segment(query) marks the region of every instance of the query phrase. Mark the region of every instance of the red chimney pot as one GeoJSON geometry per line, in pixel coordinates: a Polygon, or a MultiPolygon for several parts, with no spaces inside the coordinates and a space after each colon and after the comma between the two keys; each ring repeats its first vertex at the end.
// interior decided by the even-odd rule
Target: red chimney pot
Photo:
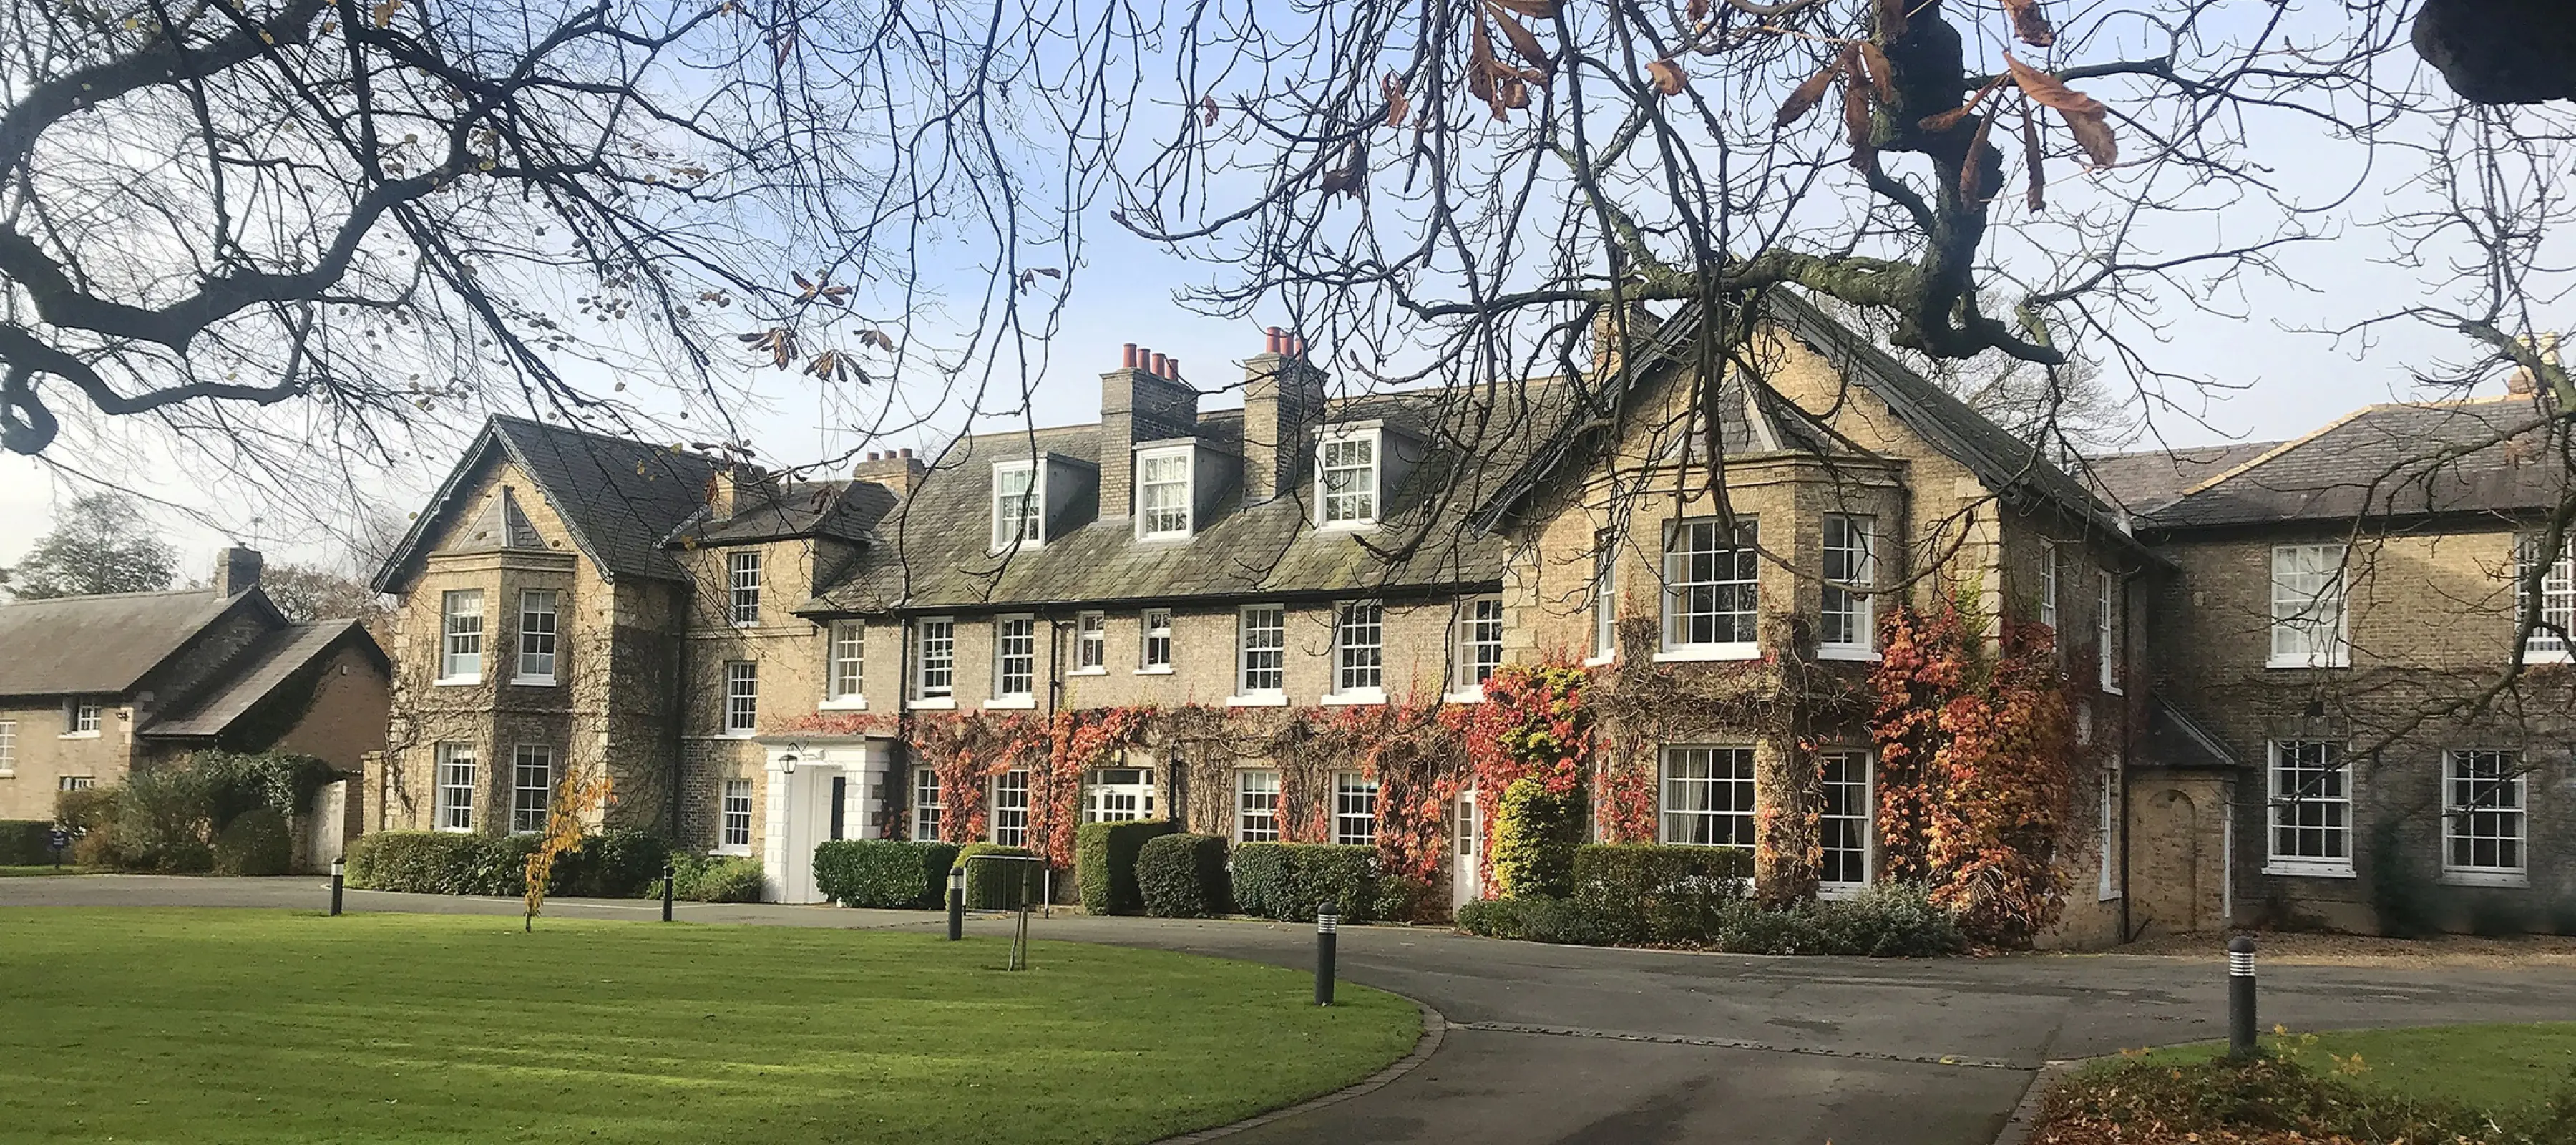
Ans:
{"type": "Polygon", "coordinates": [[[1167,359],[1168,372],[1167,376],[1168,380],[1178,381],[1180,377],[1180,360],[1175,357],[1167,359]]]}
{"type": "Polygon", "coordinates": [[[1122,368],[1133,369],[1138,366],[1138,348],[1136,343],[1125,343],[1123,347],[1122,368]]]}
{"type": "Polygon", "coordinates": [[[1164,354],[1157,352],[1152,355],[1152,363],[1148,372],[1157,377],[1167,377],[1167,359],[1164,354]]]}
{"type": "Polygon", "coordinates": [[[1284,353],[1284,340],[1282,330],[1277,326],[1269,326],[1266,330],[1265,352],[1274,355],[1284,353]]]}
{"type": "Polygon", "coordinates": [[[905,459],[909,459],[913,457],[914,453],[913,449],[909,447],[905,447],[900,450],[900,456],[905,459]]]}

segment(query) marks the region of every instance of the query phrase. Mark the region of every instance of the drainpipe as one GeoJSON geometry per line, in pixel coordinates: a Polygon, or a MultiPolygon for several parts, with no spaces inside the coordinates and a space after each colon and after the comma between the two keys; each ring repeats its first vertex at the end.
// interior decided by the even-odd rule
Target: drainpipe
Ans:
{"type": "MultiPolygon", "coordinates": [[[[897,679],[894,694],[896,719],[888,771],[888,781],[899,791],[907,806],[915,788],[914,778],[909,774],[913,764],[910,750],[909,733],[911,714],[908,706],[913,667],[912,629],[909,620],[898,614],[890,613],[897,622],[898,634],[897,679]]],[[[902,819],[908,835],[913,820],[902,819]]]]}
{"type": "Polygon", "coordinates": [[[2135,762],[2139,736],[2135,717],[2148,695],[2141,689],[2147,682],[2134,670],[2138,662],[2138,644],[2131,621],[2136,611],[2134,596],[2135,574],[2124,573],[2122,581],[2120,628],[2122,663],[2118,666],[2128,687],[2123,688],[2120,767],[2118,773],[2119,856],[2120,928],[2123,945],[2132,940],[2131,861],[2131,801],[2130,768],[2135,762]],[[2130,693],[2137,694],[2137,703],[2131,700],[2130,693]]]}

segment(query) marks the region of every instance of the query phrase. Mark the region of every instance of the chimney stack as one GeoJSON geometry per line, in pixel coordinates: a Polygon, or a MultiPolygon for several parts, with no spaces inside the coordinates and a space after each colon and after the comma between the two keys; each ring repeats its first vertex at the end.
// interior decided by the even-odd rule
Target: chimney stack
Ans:
{"type": "Polygon", "coordinates": [[[1261,503],[1294,489],[1304,470],[1312,433],[1321,422],[1325,411],[1324,374],[1304,359],[1305,339],[1274,326],[1267,329],[1264,353],[1245,361],[1244,480],[1246,504],[1261,503]]]}
{"type": "Polygon", "coordinates": [[[1131,346],[1132,355],[1122,351],[1122,368],[1101,375],[1101,435],[1098,447],[1098,516],[1104,520],[1131,516],[1135,443],[1196,436],[1199,392],[1177,378],[1177,362],[1163,354],[1131,346]]]}
{"type": "Polygon", "coordinates": [[[216,552],[212,578],[214,591],[218,597],[228,599],[258,585],[264,565],[262,555],[255,549],[231,545],[216,552]]]}
{"type": "Polygon", "coordinates": [[[730,518],[737,512],[746,494],[757,496],[759,488],[771,477],[761,466],[746,463],[731,463],[718,465],[709,478],[707,501],[711,517],[718,519],[730,518]]]}
{"type": "Polygon", "coordinates": [[[903,448],[899,450],[872,451],[854,468],[851,475],[854,480],[865,481],[881,485],[901,497],[906,496],[916,487],[927,471],[922,463],[914,459],[912,448],[903,448]]]}

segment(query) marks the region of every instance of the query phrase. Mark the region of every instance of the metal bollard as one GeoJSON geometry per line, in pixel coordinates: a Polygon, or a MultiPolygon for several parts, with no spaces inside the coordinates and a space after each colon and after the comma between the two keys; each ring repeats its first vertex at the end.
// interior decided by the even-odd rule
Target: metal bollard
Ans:
{"type": "Polygon", "coordinates": [[[965,871],[962,866],[953,867],[948,874],[947,905],[947,939],[952,942],[961,940],[965,895],[965,871]]]}
{"type": "Polygon", "coordinates": [[[1315,1005],[1328,1007],[1333,1003],[1338,922],[1339,918],[1337,904],[1328,900],[1319,908],[1317,926],[1317,954],[1315,988],[1315,1005]]]}
{"type": "Polygon", "coordinates": [[[664,872],[664,885],[661,898],[661,921],[670,922],[674,920],[674,910],[676,863],[667,861],[664,872]]]}
{"type": "Polygon", "coordinates": [[[2255,958],[2256,942],[2251,936],[2239,935],[2229,941],[2228,948],[2230,1056],[2239,1060],[2253,1058],[2257,1053],[2257,1033],[2255,958]]]}
{"type": "Polygon", "coordinates": [[[330,915],[336,917],[342,915],[345,860],[344,856],[334,858],[331,865],[331,880],[330,915]]]}

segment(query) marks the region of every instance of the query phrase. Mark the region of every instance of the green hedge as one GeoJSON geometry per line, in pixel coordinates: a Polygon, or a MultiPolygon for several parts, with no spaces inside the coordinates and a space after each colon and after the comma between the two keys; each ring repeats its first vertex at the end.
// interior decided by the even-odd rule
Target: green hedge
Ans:
{"type": "Polygon", "coordinates": [[[1012,861],[971,863],[967,861],[979,855],[1035,856],[1029,848],[974,842],[959,849],[954,863],[967,871],[965,890],[966,906],[971,909],[1016,909],[1020,904],[1039,905],[1045,884],[1041,864],[1012,861]],[[1013,879],[1022,880],[1015,894],[1013,879]]]}
{"type": "Polygon", "coordinates": [[[238,876],[270,876],[287,874],[292,860],[292,842],[286,817],[273,809],[262,807],[242,812],[227,824],[214,843],[213,870],[217,875],[238,876]]]}
{"type": "Polygon", "coordinates": [[[943,906],[946,874],[957,863],[958,845],[933,841],[887,840],[835,840],[818,845],[814,859],[817,885],[824,896],[845,906],[887,909],[931,909],[943,906]]]}
{"type": "Polygon", "coordinates": [[[1167,819],[1085,823],[1078,828],[1075,855],[1077,884],[1086,912],[1094,915],[1135,913],[1143,905],[1138,886],[1137,862],[1140,851],[1150,839],[1173,833],[1177,827],[1167,819]]]}
{"type": "Polygon", "coordinates": [[[1473,902],[1459,909],[1457,923],[1460,930],[1489,937],[1588,945],[1607,945],[1646,941],[1743,953],[1927,957],[1959,953],[1967,944],[1953,914],[1930,903],[1920,887],[1893,885],[1873,888],[1851,899],[1793,904],[1784,908],[1768,908],[1750,901],[1730,900],[1710,908],[1700,919],[1701,928],[1693,934],[1645,935],[1636,930],[1634,913],[1596,898],[1565,899],[1543,896],[1473,902]]]}
{"type": "MultiPolygon", "coordinates": [[[[525,892],[526,860],[538,846],[537,836],[527,834],[495,837],[442,832],[386,831],[363,836],[347,847],[347,874],[350,886],[377,890],[516,897],[525,892]]],[[[641,831],[613,830],[586,837],[576,851],[557,858],[548,889],[550,896],[629,898],[656,895],[663,865],[671,856],[666,842],[641,831]]]]}
{"type": "Polygon", "coordinates": [[[1144,842],[1136,863],[1136,877],[1145,913],[1158,917],[1207,917],[1224,913],[1230,898],[1226,840],[1216,836],[1189,834],[1165,834],[1144,842]]]}
{"type": "Polygon", "coordinates": [[[1527,776],[1512,781],[1501,794],[1495,814],[1491,862],[1498,890],[1505,896],[1547,895],[1561,897],[1570,893],[1572,858],[1583,837],[1583,802],[1578,794],[1552,795],[1541,781],[1527,776]]]}
{"type": "Polygon", "coordinates": [[[1358,923],[1374,918],[1376,894],[1375,848],[1365,846],[1312,844],[1254,843],[1236,848],[1232,884],[1238,907],[1244,912],[1286,921],[1313,922],[1323,901],[1336,901],[1343,920],[1358,923]]]}
{"type": "Polygon", "coordinates": [[[0,865],[33,865],[50,864],[54,859],[47,842],[53,823],[32,820],[0,820],[0,865]]]}
{"type": "Polygon", "coordinates": [[[764,872],[759,860],[746,856],[675,854],[670,860],[674,873],[674,898],[693,902],[748,903],[763,901],[765,886],[764,872]]]}
{"type": "Polygon", "coordinates": [[[1648,844],[1590,844],[1575,849],[1572,869],[1573,899],[1589,905],[1599,922],[1613,931],[1610,941],[1682,945],[1701,944],[1724,925],[1724,912],[1741,897],[1752,875],[1753,854],[1744,848],[1648,844]]]}

